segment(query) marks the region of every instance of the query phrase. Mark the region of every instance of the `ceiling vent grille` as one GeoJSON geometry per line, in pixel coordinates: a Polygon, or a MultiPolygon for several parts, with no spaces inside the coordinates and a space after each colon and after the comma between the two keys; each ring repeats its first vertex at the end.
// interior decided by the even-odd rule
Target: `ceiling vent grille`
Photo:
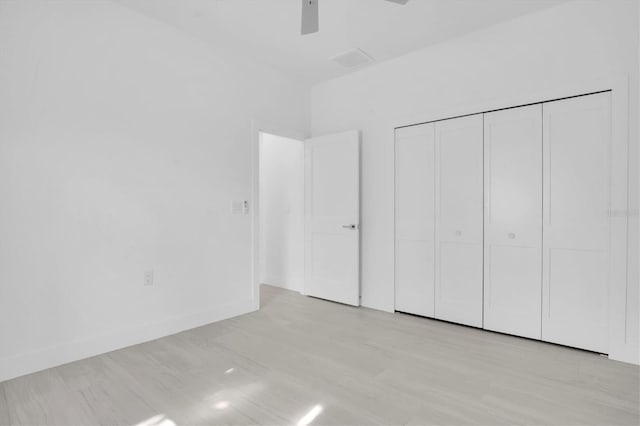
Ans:
{"type": "Polygon", "coordinates": [[[362,66],[374,62],[374,59],[360,49],[354,48],[347,51],[334,56],[329,59],[346,68],[353,68],[362,66]]]}

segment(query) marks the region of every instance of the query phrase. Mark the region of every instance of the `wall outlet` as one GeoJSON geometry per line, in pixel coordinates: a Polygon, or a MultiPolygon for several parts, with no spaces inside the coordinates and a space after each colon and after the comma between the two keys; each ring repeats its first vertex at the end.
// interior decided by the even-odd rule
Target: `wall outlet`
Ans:
{"type": "Polygon", "coordinates": [[[147,286],[152,286],[154,283],[154,274],[153,270],[149,270],[151,271],[145,271],[144,276],[144,285],[147,286]]]}

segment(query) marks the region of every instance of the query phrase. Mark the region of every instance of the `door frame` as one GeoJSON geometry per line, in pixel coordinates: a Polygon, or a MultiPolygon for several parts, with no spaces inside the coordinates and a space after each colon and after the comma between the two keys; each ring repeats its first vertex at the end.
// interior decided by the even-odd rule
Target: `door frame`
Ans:
{"type": "MultiPolygon", "coordinates": [[[[635,213],[630,210],[630,160],[629,98],[630,76],[626,74],[617,74],[599,79],[579,80],[547,89],[539,90],[471,105],[460,105],[452,108],[442,109],[435,108],[423,114],[401,117],[387,121],[386,127],[388,136],[395,153],[395,130],[399,128],[480,113],[556,100],[605,91],[611,91],[611,113],[612,163],[621,166],[611,172],[612,186],[611,192],[612,206],[611,217],[617,219],[611,223],[611,258],[612,262],[609,291],[609,358],[621,361],[640,364],[639,344],[640,335],[630,335],[629,320],[633,320],[629,306],[630,303],[640,304],[639,300],[629,301],[631,280],[635,277],[634,268],[638,268],[638,259],[633,257],[629,247],[630,217],[635,213]]],[[[395,279],[389,291],[393,302],[390,311],[395,310],[395,279]]],[[[395,254],[395,231],[394,229],[393,248],[395,254]]],[[[394,166],[394,180],[396,171],[394,166]]]]}
{"type": "MultiPolygon", "coordinates": [[[[251,294],[254,310],[260,309],[260,219],[259,221],[260,189],[259,179],[260,173],[260,148],[261,134],[264,133],[291,139],[300,140],[303,144],[308,137],[305,133],[287,126],[264,120],[251,119],[250,143],[251,163],[251,194],[249,210],[250,211],[251,229],[251,294]]],[[[304,281],[302,285],[304,289],[304,281]]]]}

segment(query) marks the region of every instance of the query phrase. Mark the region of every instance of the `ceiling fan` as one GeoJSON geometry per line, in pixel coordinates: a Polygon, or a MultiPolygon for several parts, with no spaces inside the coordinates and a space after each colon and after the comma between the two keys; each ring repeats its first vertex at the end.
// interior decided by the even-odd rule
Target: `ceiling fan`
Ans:
{"type": "MultiPolygon", "coordinates": [[[[302,35],[318,32],[319,28],[319,23],[318,4],[319,0],[302,0],[302,9],[301,32],[302,35]]],[[[409,1],[407,0],[385,0],[394,3],[404,5],[409,1]]]]}

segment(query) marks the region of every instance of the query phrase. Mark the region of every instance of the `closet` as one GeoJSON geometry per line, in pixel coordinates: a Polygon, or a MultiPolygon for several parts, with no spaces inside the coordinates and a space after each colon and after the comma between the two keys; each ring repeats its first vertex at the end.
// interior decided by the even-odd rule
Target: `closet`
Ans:
{"type": "Polygon", "coordinates": [[[604,353],[608,352],[608,301],[610,228],[611,146],[610,91],[477,114],[396,129],[396,225],[396,269],[395,284],[396,310],[604,353]]]}

